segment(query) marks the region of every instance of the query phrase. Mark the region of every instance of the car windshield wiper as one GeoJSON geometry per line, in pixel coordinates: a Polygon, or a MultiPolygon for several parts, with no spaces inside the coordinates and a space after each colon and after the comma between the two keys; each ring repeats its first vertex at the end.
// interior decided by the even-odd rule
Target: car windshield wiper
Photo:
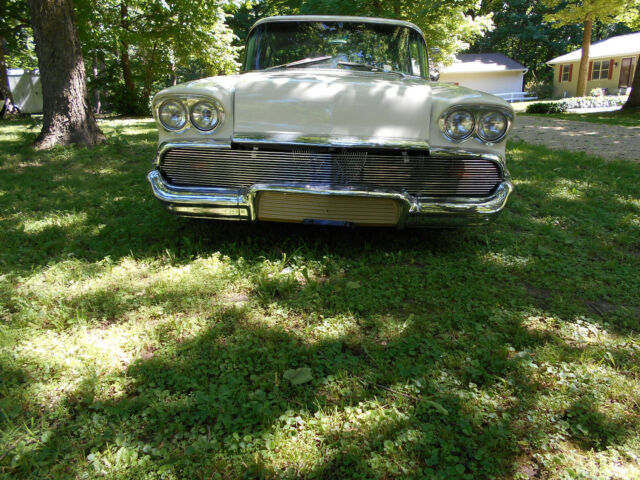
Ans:
{"type": "Polygon", "coordinates": [[[277,69],[286,68],[294,68],[300,66],[306,66],[318,63],[321,63],[332,58],[332,56],[323,56],[319,57],[307,58],[287,63],[286,64],[278,65],[266,68],[265,71],[273,70],[277,69]]]}
{"type": "Polygon", "coordinates": [[[373,65],[354,62],[349,62],[341,61],[336,63],[337,65],[356,69],[360,69],[372,72],[390,73],[399,75],[403,77],[403,78],[407,76],[405,73],[399,71],[391,70],[383,70],[373,65]]]}
{"type": "Polygon", "coordinates": [[[356,68],[363,69],[369,71],[380,71],[379,68],[373,65],[354,62],[340,61],[336,63],[339,66],[343,66],[351,68],[356,68]]]}

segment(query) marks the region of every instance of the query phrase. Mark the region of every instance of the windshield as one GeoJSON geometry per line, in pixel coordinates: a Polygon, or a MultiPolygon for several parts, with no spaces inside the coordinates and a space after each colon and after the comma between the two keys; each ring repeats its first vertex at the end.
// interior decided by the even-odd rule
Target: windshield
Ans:
{"type": "Polygon", "coordinates": [[[280,68],[341,68],[374,71],[399,72],[405,74],[425,77],[428,70],[425,45],[421,35],[416,31],[405,26],[357,22],[342,22],[283,21],[265,23],[252,30],[247,41],[243,71],[261,70],[280,68]],[[295,65],[286,65],[294,61],[295,65]]]}

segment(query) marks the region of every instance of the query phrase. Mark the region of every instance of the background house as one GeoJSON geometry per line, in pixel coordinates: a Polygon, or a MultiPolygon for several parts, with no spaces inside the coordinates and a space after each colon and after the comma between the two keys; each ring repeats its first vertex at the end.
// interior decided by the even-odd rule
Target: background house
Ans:
{"type": "MultiPolygon", "coordinates": [[[[632,83],[637,62],[640,55],[640,32],[612,37],[592,44],[589,53],[589,62],[587,82],[587,95],[593,88],[606,88],[611,93],[625,92],[632,83]]],[[[577,91],[578,70],[583,49],[579,49],[546,62],[554,68],[554,97],[575,96],[577,91]]]]}
{"type": "Polygon", "coordinates": [[[451,65],[441,69],[439,81],[454,83],[474,89],[501,96],[507,99],[520,99],[523,95],[524,78],[527,68],[503,54],[495,53],[481,53],[479,54],[458,54],[451,65]]]}
{"type": "Polygon", "coordinates": [[[18,107],[22,113],[42,113],[43,109],[43,103],[42,90],[39,73],[36,71],[31,71],[19,69],[7,69],[7,75],[10,89],[13,97],[14,105],[18,107]]]}

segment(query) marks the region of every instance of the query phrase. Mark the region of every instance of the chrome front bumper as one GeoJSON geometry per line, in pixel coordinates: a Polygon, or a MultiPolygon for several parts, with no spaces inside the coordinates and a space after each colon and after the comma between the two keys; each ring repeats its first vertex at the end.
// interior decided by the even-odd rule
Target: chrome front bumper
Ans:
{"type": "Polygon", "coordinates": [[[402,214],[397,227],[422,226],[432,226],[436,227],[480,225],[486,223],[495,217],[504,207],[513,187],[509,180],[502,181],[490,197],[478,199],[462,198],[417,198],[405,193],[378,191],[366,191],[351,189],[336,189],[313,186],[257,184],[247,189],[235,189],[195,187],[181,187],[169,184],[162,177],[158,170],[152,170],[147,176],[156,197],[169,211],[178,215],[225,220],[256,221],[256,197],[261,192],[302,193],[312,195],[324,195],[353,196],[394,199],[402,205],[402,214]]]}

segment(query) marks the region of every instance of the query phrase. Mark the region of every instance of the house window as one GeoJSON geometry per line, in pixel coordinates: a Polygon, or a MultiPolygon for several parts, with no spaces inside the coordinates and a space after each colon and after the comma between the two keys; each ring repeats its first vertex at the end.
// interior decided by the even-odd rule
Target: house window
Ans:
{"type": "Polygon", "coordinates": [[[609,79],[609,75],[610,61],[608,60],[603,60],[601,61],[594,61],[592,67],[592,73],[591,80],[605,79],[609,79]]]}
{"type": "Polygon", "coordinates": [[[561,65],[561,82],[570,82],[571,80],[571,66],[572,65],[569,64],[565,65],[561,65]]]}

